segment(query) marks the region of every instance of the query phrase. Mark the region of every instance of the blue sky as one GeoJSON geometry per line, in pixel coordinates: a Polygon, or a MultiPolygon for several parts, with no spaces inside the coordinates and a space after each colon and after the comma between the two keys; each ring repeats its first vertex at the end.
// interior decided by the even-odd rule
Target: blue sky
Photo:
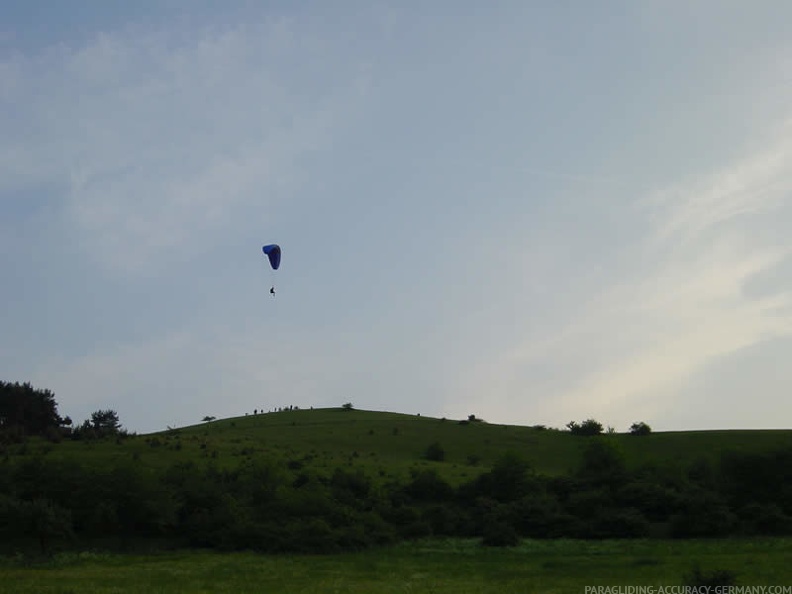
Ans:
{"type": "Polygon", "coordinates": [[[145,432],[282,406],[337,406],[351,401],[360,408],[555,426],[592,417],[621,431],[640,419],[658,430],[790,427],[792,371],[792,58],[791,3],[725,1],[409,2],[4,1],[0,23],[0,378],[52,389],[61,411],[79,422],[101,407],[116,410],[127,429],[145,432]],[[260,247],[274,241],[283,247],[283,267],[272,275],[260,247]]]}

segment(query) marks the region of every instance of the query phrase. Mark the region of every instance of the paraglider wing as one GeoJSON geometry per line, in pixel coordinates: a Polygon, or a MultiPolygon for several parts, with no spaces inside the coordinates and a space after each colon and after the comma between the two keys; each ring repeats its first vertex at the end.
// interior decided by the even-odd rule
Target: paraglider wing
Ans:
{"type": "Polygon", "coordinates": [[[270,264],[273,270],[277,270],[280,266],[281,254],[281,248],[276,244],[270,244],[262,247],[263,253],[267,255],[269,259],[270,264]]]}

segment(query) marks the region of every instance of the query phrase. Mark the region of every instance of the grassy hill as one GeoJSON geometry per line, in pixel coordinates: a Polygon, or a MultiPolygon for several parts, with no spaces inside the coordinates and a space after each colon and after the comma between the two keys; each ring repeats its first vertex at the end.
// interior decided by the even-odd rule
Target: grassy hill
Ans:
{"type": "Polygon", "coordinates": [[[269,552],[326,552],[356,549],[428,536],[476,538],[491,546],[515,545],[522,538],[677,538],[792,535],[792,446],[792,431],[712,431],[659,433],[642,436],[611,434],[592,438],[557,430],[371,411],[316,409],[249,415],[144,435],[90,438],[91,432],[55,443],[38,438],[3,446],[0,456],[0,547],[37,546],[42,553],[52,550],[52,542],[112,543],[123,548],[129,542],[269,552]],[[726,464],[699,465],[701,460],[716,462],[725,451],[754,455],[730,458],[726,464]],[[647,465],[661,467],[661,472],[634,472],[647,465]],[[533,476],[514,454],[526,460],[538,474],[533,476]]]}
{"type": "MultiPolygon", "coordinates": [[[[119,440],[42,442],[17,447],[28,454],[40,453],[53,458],[100,465],[131,458],[143,466],[160,467],[187,461],[212,461],[219,466],[233,466],[245,459],[264,458],[284,463],[294,470],[305,468],[330,472],[338,466],[361,469],[376,477],[406,477],[411,469],[432,467],[453,485],[468,480],[487,469],[504,452],[515,452],[526,458],[537,472],[548,475],[566,474],[580,465],[582,451],[591,438],[576,436],[565,431],[434,418],[394,413],[333,408],[276,412],[227,419],[119,440]],[[429,444],[438,443],[445,453],[443,461],[428,461],[424,456],[429,444]]],[[[792,430],[725,430],[715,431],[662,432],[640,437],[627,434],[606,435],[623,453],[628,466],[686,462],[706,458],[714,460],[724,451],[758,452],[792,445],[792,430]]]]}

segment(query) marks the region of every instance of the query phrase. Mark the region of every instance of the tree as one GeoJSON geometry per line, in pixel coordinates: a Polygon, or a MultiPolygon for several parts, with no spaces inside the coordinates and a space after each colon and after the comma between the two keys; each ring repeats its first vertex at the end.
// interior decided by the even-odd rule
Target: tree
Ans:
{"type": "Polygon", "coordinates": [[[425,451],[424,456],[427,460],[434,461],[443,461],[445,458],[445,450],[439,442],[435,441],[427,447],[425,451]]]}
{"type": "Polygon", "coordinates": [[[46,499],[36,499],[29,502],[24,502],[21,511],[29,532],[37,537],[42,555],[48,555],[51,551],[51,544],[54,539],[60,537],[70,537],[72,533],[72,517],[70,511],[46,499]]]}
{"type": "Polygon", "coordinates": [[[506,452],[495,461],[490,471],[482,474],[474,480],[471,486],[475,495],[482,496],[506,503],[515,501],[527,494],[535,487],[534,475],[529,463],[519,454],[512,452],[506,452]]]}
{"type": "Polygon", "coordinates": [[[348,403],[343,404],[342,408],[343,410],[350,411],[354,409],[353,404],[350,402],[346,402],[348,403]]]}
{"type": "Polygon", "coordinates": [[[413,470],[411,473],[411,481],[405,485],[403,489],[406,494],[413,499],[419,501],[442,502],[450,501],[453,497],[454,491],[453,487],[440,476],[435,469],[429,469],[425,470],[413,470]]]}
{"type": "Polygon", "coordinates": [[[117,412],[109,409],[107,410],[100,410],[96,411],[91,414],[91,426],[97,434],[101,436],[108,435],[114,435],[118,433],[121,427],[121,424],[117,412]]]}
{"type": "Polygon", "coordinates": [[[626,476],[627,470],[623,452],[613,441],[606,441],[607,437],[589,441],[583,453],[581,465],[578,471],[579,476],[596,484],[605,484],[616,485],[623,482],[626,476]]]}
{"type": "Polygon", "coordinates": [[[643,436],[651,434],[651,427],[647,424],[643,422],[636,422],[631,425],[629,431],[630,435],[643,436]]]}
{"type": "Polygon", "coordinates": [[[48,430],[57,430],[62,426],[63,421],[58,414],[54,394],[49,390],[36,389],[29,383],[9,383],[0,381],[0,432],[17,433],[23,435],[37,435],[44,436],[48,430]]]}
{"type": "Polygon", "coordinates": [[[594,419],[588,419],[579,424],[573,421],[567,424],[566,426],[573,435],[588,436],[600,435],[603,431],[603,425],[594,419]]]}
{"type": "Polygon", "coordinates": [[[488,519],[483,527],[481,543],[483,546],[496,547],[512,547],[518,545],[521,539],[515,528],[510,524],[505,521],[497,519],[488,519]]]}

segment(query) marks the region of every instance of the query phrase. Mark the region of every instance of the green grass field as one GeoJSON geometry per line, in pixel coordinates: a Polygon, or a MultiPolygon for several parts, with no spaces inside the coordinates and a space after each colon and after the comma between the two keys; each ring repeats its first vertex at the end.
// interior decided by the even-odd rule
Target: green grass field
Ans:
{"type": "MultiPolygon", "coordinates": [[[[455,419],[445,420],[406,414],[338,409],[316,409],[250,415],[115,441],[77,442],[66,440],[58,444],[39,441],[24,446],[28,455],[41,455],[56,459],[69,459],[88,464],[110,464],[115,460],[134,459],[143,467],[165,467],[177,462],[210,460],[221,466],[238,464],[242,459],[263,457],[278,462],[297,462],[320,472],[342,466],[361,468],[373,476],[406,477],[411,469],[431,466],[453,485],[468,480],[487,469],[498,456],[507,451],[517,452],[528,460],[539,473],[550,475],[565,474],[579,465],[581,453],[589,439],[565,431],[536,429],[531,427],[477,423],[461,424],[455,419]],[[431,462],[421,459],[426,447],[436,440],[447,453],[443,462],[431,462]]],[[[623,433],[608,436],[623,452],[628,465],[682,463],[702,458],[714,459],[726,450],[756,452],[792,445],[792,430],[741,430],[735,431],[658,432],[642,438],[623,433]]],[[[22,446],[11,447],[11,455],[21,451],[22,446]]]]}
{"type": "Polygon", "coordinates": [[[792,585],[792,539],[752,539],[742,540],[672,541],[527,541],[511,549],[484,549],[471,540],[428,541],[363,552],[323,556],[264,556],[248,553],[177,552],[150,556],[128,556],[81,553],[61,554],[45,565],[22,567],[15,560],[4,560],[0,566],[0,592],[19,594],[104,594],[291,593],[438,593],[456,594],[481,593],[574,592],[584,594],[586,586],[681,586],[684,576],[696,565],[707,571],[726,569],[736,572],[738,586],[792,585]]]}
{"type": "MultiPolygon", "coordinates": [[[[28,556],[0,558],[0,593],[238,593],[253,592],[302,593],[337,592],[385,593],[406,592],[464,593],[585,592],[586,586],[678,586],[696,563],[706,570],[724,569],[736,572],[739,585],[792,585],[792,538],[736,539],[715,540],[626,540],[622,541],[526,540],[518,547],[503,549],[481,547],[476,540],[423,541],[352,553],[316,556],[182,551],[147,555],[63,552],[45,562],[33,563],[28,556]]],[[[359,468],[373,477],[405,478],[412,469],[430,467],[455,485],[486,471],[504,452],[519,452],[542,475],[563,475],[578,467],[588,439],[563,431],[438,419],[394,413],[335,409],[290,411],[246,416],[128,438],[52,443],[37,439],[5,447],[7,458],[40,458],[108,468],[117,462],[132,461],[141,468],[163,469],[180,462],[206,462],[229,467],[250,459],[265,459],[292,468],[331,473],[336,468],[359,468]],[[443,462],[430,462],[422,456],[432,442],[439,442],[446,453],[443,462]]],[[[622,433],[606,436],[622,451],[628,466],[690,463],[701,458],[715,460],[724,451],[761,452],[792,445],[792,430],[776,431],[712,431],[656,433],[641,438],[622,433]]]]}

